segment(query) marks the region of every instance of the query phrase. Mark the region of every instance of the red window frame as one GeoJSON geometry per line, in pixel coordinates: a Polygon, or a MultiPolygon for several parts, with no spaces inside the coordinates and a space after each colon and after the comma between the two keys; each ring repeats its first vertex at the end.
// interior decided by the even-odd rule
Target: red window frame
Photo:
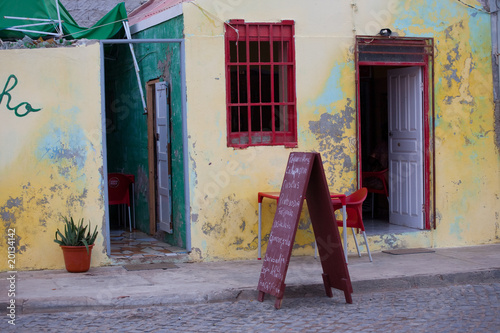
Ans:
{"type": "Polygon", "coordinates": [[[297,147],[297,130],[295,69],[294,20],[285,20],[275,23],[246,23],[242,20],[230,20],[226,26],[225,39],[227,130],[227,147],[245,148],[249,146],[282,145],[289,147],[297,147]]]}

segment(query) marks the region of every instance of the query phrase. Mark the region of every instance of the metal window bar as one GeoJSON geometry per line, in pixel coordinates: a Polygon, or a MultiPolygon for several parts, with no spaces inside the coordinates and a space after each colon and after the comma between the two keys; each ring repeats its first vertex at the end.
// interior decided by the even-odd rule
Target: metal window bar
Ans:
{"type": "MultiPolygon", "coordinates": [[[[258,86],[259,102],[260,103],[263,101],[262,96],[262,69],[263,71],[262,64],[262,55],[260,32],[257,37],[257,52],[258,70],[259,82],[258,86]]],[[[263,114],[262,116],[263,110],[261,104],[259,107],[259,132],[263,132],[263,114]]],[[[257,25],[257,31],[261,32],[260,31],[260,25],[257,25]]]]}
{"type": "Polygon", "coordinates": [[[288,141],[296,146],[296,129],[290,125],[295,121],[294,111],[293,76],[294,65],[293,52],[293,26],[280,24],[248,24],[237,22],[231,22],[231,25],[238,29],[239,33],[235,34],[231,31],[226,32],[231,36],[226,36],[226,49],[228,53],[226,57],[227,74],[229,78],[227,85],[228,99],[228,146],[245,146],[259,144],[280,144],[288,141]],[[245,50],[246,59],[241,59],[240,45],[245,45],[245,50]],[[247,124],[243,124],[242,112],[246,112],[247,124]],[[237,66],[240,70],[231,76],[231,71],[235,71],[233,66],[237,66]],[[243,90],[246,90],[247,98],[243,100],[243,90]],[[246,83],[246,87],[242,86],[242,75],[246,83]],[[241,68],[246,68],[246,73],[241,73],[241,68]],[[233,86],[233,98],[229,95],[233,86]],[[239,114],[235,114],[235,109],[240,110],[239,114]],[[278,94],[282,100],[277,102],[278,94]],[[271,91],[263,91],[264,87],[271,91]],[[276,60],[277,53],[281,53],[276,60]],[[254,90],[253,100],[251,94],[254,90]],[[252,116],[254,120],[252,128],[252,116]],[[252,53],[253,58],[249,59],[252,53]]]}
{"type": "MultiPolygon", "coordinates": [[[[236,92],[237,96],[236,96],[238,104],[241,103],[241,97],[240,88],[241,90],[240,84],[241,80],[240,73],[241,72],[239,63],[236,67],[236,77],[237,83],[236,81],[237,88],[236,92]]],[[[238,132],[241,132],[241,106],[238,105],[237,111],[237,115],[238,121],[237,119],[238,132]]],[[[236,55],[236,60],[238,64],[240,61],[240,57],[239,44],[237,40],[235,43],[236,55]]]]}
{"type": "Polygon", "coordinates": [[[248,139],[248,144],[252,145],[251,124],[251,89],[251,85],[250,74],[251,76],[250,67],[250,55],[249,30],[247,26],[246,28],[245,40],[246,50],[245,48],[246,54],[246,77],[247,87],[246,85],[247,91],[247,117],[248,127],[247,131],[248,139]]]}
{"type": "Polygon", "coordinates": [[[271,116],[272,138],[272,142],[276,142],[276,125],[275,106],[274,106],[276,102],[274,96],[275,98],[275,87],[276,83],[274,79],[275,77],[274,72],[275,74],[274,53],[274,26],[269,26],[269,37],[270,57],[269,62],[270,60],[270,70],[271,90],[270,95],[271,93],[271,116]]]}

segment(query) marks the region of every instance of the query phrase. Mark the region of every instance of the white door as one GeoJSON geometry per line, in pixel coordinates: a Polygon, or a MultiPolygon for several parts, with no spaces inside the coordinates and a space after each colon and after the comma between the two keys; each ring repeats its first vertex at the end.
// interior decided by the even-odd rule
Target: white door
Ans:
{"type": "Polygon", "coordinates": [[[422,119],[423,115],[423,85],[421,67],[408,67],[388,71],[389,136],[388,141],[389,147],[389,180],[390,222],[396,224],[419,229],[424,229],[423,198],[423,148],[422,143],[423,123],[422,119]]]}
{"type": "Polygon", "coordinates": [[[164,82],[155,83],[155,103],[156,125],[156,146],[157,180],[157,212],[158,224],[157,229],[172,233],[171,208],[171,178],[169,164],[170,144],[169,111],[167,102],[168,92],[168,85],[164,82]]]}

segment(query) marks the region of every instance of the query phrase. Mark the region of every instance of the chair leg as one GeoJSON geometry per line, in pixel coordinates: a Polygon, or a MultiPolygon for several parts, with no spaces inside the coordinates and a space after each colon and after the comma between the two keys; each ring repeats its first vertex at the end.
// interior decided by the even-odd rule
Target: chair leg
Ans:
{"type": "Polygon", "coordinates": [[[122,216],[124,223],[124,227],[126,231],[127,217],[127,206],[124,204],[122,204],[121,207],[122,212],[121,213],[121,218],[122,216]]]}
{"type": "Polygon", "coordinates": [[[370,262],[373,262],[369,247],[367,240],[366,234],[364,230],[363,232],[363,236],[364,236],[365,243],[367,250],[370,262]]]}
{"type": "Polygon", "coordinates": [[[132,200],[133,217],[133,225],[134,229],[136,228],[135,213],[135,202],[134,204],[135,196],[135,187],[134,183],[131,184],[132,188],[132,192],[131,195],[132,199],[131,202],[132,200]]]}
{"type": "Polygon", "coordinates": [[[356,236],[355,237],[355,232],[354,228],[351,228],[354,240],[358,254],[359,257],[361,257],[361,256],[360,252],[359,247],[356,236]]]}
{"type": "MultiPolygon", "coordinates": [[[[132,207],[128,206],[129,223],[129,229],[131,233],[132,231],[132,225],[131,212],[131,208],[132,207]]],[[[126,228],[126,224],[125,222],[125,226],[126,228]]],[[[126,222],[126,219],[125,220],[126,222]]]]}

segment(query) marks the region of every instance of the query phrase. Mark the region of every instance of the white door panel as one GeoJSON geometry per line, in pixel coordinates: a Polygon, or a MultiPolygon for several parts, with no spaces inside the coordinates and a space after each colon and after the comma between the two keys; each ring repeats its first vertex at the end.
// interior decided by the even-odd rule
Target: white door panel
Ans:
{"type": "Polygon", "coordinates": [[[157,207],[158,229],[172,233],[171,208],[171,178],[169,164],[170,144],[169,111],[167,101],[168,93],[167,84],[164,82],[155,83],[155,103],[156,125],[156,149],[157,171],[157,207]]]}
{"type": "Polygon", "coordinates": [[[390,209],[390,222],[392,223],[420,229],[424,229],[423,206],[423,171],[422,120],[423,111],[422,90],[422,76],[420,67],[409,67],[388,71],[389,132],[389,187],[390,209]]]}

